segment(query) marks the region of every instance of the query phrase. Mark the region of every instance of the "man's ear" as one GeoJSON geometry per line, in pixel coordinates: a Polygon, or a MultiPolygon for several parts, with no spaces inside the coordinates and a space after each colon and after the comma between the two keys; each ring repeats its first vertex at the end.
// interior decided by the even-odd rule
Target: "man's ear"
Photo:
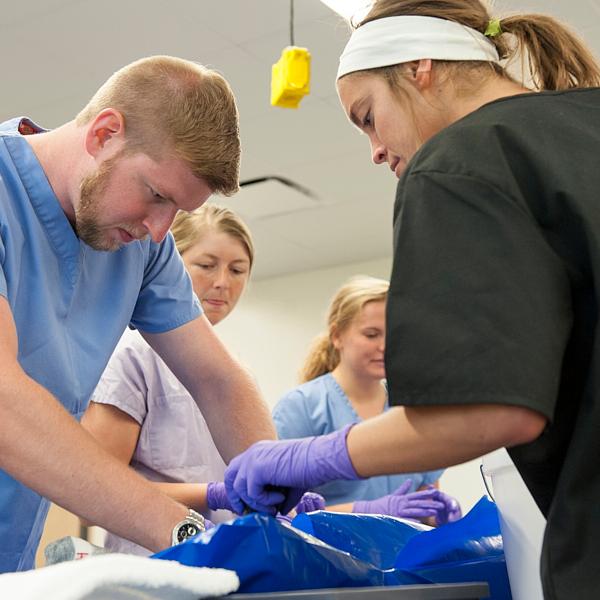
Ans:
{"type": "Polygon", "coordinates": [[[86,150],[94,159],[103,153],[112,155],[124,144],[125,138],[125,125],[123,115],[118,111],[112,108],[108,108],[103,110],[88,124],[85,139],[85,146],[86,150]]]}
{"type": "Polygon", "coordinates": [[[417,61],[413,61],[409,63],[410,72],[414,83],[419,91],[422,91],[430,87],[432,83],[432,59],[422,59],[417,61]]]}

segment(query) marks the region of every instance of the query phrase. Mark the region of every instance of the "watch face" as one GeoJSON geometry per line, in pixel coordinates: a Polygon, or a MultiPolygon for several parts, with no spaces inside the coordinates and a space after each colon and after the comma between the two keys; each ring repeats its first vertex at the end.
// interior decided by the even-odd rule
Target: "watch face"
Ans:
{"type": "Polygon", "coordinates": [[[179,529],[177,533],[177,539],[179,543],[190,538],[200,533],[199,527],[192,523],[184,523],[179,529]]]}

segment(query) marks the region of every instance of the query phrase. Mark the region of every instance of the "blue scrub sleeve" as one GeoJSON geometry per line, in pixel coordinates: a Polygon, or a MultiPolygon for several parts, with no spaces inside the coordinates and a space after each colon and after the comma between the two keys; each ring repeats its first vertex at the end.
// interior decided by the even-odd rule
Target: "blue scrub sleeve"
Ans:
{"type": "Polygon", "coordinates": [[[150,243],[149,248],[150,255],[148,259],[141,288],[131,321],[132,325],[141,331],[152,333],[160,333],[174,329],[196,318],[203,313],[201,306],[193,291],[190,278],[176,249],[173,235],[169,232],[165,239],[160,244],[150,243]]]}
{"type": "Polygon", "coordinates": [[[5,248],[2,238],[0,236],[0,295],[7,297],[8,292],[7,289],[7,285],[6,278],[4,272],[5,248]]]}
{"type": "Polygon", "coordinates": [[[316,435],[320,433],[316,431],[309,416],[307,408],[307,399],[301,391],[297,390],[292,390],[282,397],[273,410],[272,415],[279,439],[287,439],[305,437],[316,435]]]}

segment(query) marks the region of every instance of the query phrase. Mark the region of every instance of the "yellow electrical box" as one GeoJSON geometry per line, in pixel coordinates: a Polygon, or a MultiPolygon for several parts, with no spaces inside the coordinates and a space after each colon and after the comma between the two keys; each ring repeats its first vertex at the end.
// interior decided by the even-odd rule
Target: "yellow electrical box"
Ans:
{"type": "Polygon", "coordinates": [[[309,93],[310,73],[310,54],[306,48],[290,46],[283,49],[280,59],[272,67],[271,94],[271,105],[288,108],[297,108],[302,98],[309,93]]]}

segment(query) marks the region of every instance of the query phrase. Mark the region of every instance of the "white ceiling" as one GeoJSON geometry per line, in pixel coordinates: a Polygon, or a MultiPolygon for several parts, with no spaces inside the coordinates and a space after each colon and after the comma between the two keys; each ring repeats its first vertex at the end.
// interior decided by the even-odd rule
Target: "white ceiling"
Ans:
{"type": "MultiPolygon", "coordinates": [[[[275,108],[269,105],[271,67],[289,41],[289,0],[68,0],[2,0],[0,15],[0,71],[3,77],[0,120],[26,114],[45,127],[55,127],[72,118],[109,74],[128,62],[149,54],[172,54],[194,60],[219,70],[230,82],[238,99],[243,151],[241,180],[271,175],[289,178],[314,191],[316,199],[303,196],[275,181],[244,188],[238,196],[225,201],[245,217],[254,234],[257,248],[255,279],[385,256],[391,252],[391,216],[396,181],[388,169],[370,164],[368,142],[350,126],[338,104],[334,83],[337,61],[349,33],[343,21],[318,0],[295,0],[295,45],[307,47],[312,55],[311,93],[301,103],[299,110],[275,108]]],[[[559,0],[495,1],[495,12],[539,10],[565,19],[599,51],[600,47],[599,2],[595,0],[576,0],[567,4],[559,0]]]]}

